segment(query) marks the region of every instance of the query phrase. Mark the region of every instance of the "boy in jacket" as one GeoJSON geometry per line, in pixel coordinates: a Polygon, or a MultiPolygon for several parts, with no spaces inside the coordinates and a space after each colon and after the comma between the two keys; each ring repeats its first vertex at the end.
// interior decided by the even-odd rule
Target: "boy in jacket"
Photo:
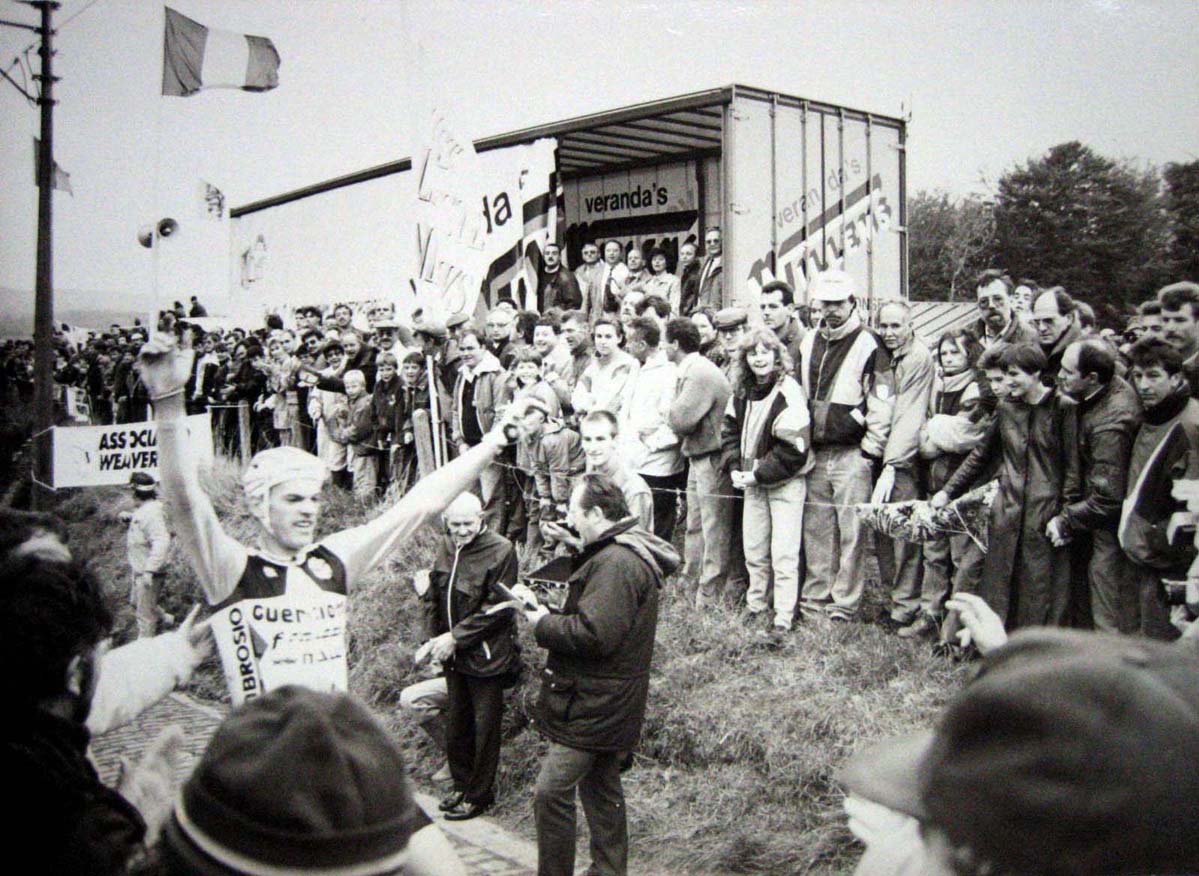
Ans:
{"type": "Polygon", "coordinates": [[[508,587],[515,586],[518,567],[515,549],[508,540],[483,528],[483,508],[477,496],[465,492],[449,505],[443,515],[448,534],[434,566],[424,601],[430,638],[420,651],[443,664],[448,695],[446,752],[455,787],[439,806],[449,821],[466,820],[484,813],[494,801],[494,785],[500,750],[504,692],[520,669],[513,608],[488,611],[506,600],[493,586],[497,581],[508,587]]]}
{"type": "Polygon", "coordinates": [[[1178,631],[1172,625],[1162,580],[1185,577],[1195,553],[1188,539],[1179,547],[1168,538],[1169,519],[1184,506],[1170,495],[1174,479],[1199,477],[1199,402],[1193,398],[1185,375],[1183,355],[1165,340],[1150,335],[1137,342],[1130,351],[1132,381],[1143,407],[1143,420],[1134,437],[1130,453],[1126,495],[1117,530],[1119,544],[1130,561],[1139,597],[1139,628],[1142,636],[1169,641],[1178,637],[1178,631]]]}

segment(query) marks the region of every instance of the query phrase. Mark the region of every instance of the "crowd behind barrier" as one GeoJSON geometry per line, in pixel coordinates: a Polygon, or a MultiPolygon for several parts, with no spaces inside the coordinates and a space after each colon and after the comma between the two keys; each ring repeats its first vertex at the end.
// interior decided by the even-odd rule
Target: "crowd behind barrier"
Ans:
{"type": "MultiPolygon", "coordinates": [[[[1185,550],[1154,542],[1156,521],[1142,519],[1145,468],[1177,421],[1186,451],[1168,472],[1175,477],[1194,474],[1190,407],[1176,410],[1185,388],[1199,386],[1199,295],[1194,284],[1176,283],[1142,304],[1121,333],[1096,327],[1091,307],[1066,291],[988,270],[976,283],[979,318],[928,346],[914,335],[906,305],[885,304],[871,321],[850,278],[831,271],[815,279],[803,304],[785,282],[764,287],[757,313],[702,305],[719,291],[719,232],[712,230],[705,257],[684,246],[677,276],[667,270],[666,255],[589,245],[577,270],[549,263],[539,285],[544,313],[497,300],[477,322],[463,314],[400,323],[386,306],[295,307],[292,326],[272,313],[260,327],[204,330],[186,320],[205,314],[198,300],[174,310],[197,355],[184,395],[188,413],[210,412],[217,449],[244,459],[268,447],[293,446],[316,454],[328,465],[336,485],[364,497],[404,494],[422,474],[476,443],[513,398],[536,399],[522,442],[487,469],[479,487],[490,529],[521,544],[524,564],[554,555],[556,542],[546,529],[564,513],[568,479],[598,465],[646,484],[654,533],[668,539],[685,528],[683,577],[699,601],[740,601],[783,631],[804,615],[853,620],[860,613],[865,537],[855,504],[931,499],[935,505],[996,477],[1001,485],[986,552],[959,534],[923,546],[878,535],[879,560],[891,621],[903,637],[928,635],[953,648],[943,603],[954,591],[981,592],[1013,625],[1052,624],[1174,636],[1163,580],[1186,576],[1185,550]],[[590,466],[580,423],[595,410],[612,414],[610,450],[596,449],[590,466]]],[[[134,363],[146,329],[136,324],[90,335],[59,334],[56,380],[84,394],[95,425],[148,420],[149,399],[134,363]]],[[[32,347],[8,341],[0,353],[0,393],[9,404],[31,396],[32,347]]]]}
{"type": "MultiPolygon", "coordinates": [[[[984,544],[964,531],[917,542],[875,533],[885,629],[958,659],[976,657],[962,605],[988,613],[999,636],[1033,627],[1068,627],[1169,641],[1195,635],[1199,596],[1190,573],[1196,555],[1185,502],[1172,497],[1175,481],[1199,479],[1199,283],[1175,282],[1141,305],[1122,332],[1100,327],[1082,297],[990,269],[976,279],[978,319],[927,344],[915,335],[908,304],[888,301],[871,317],[853,277],[833,269],[812,277],[803,303],[784,281],[767,283],[753,312],[721,303],[720,231],[711,229],[701,258],[688,246],[675,275],[663,255],[588,244],[575,272],[548,258],[535,311],[498,299],[480,320],[458,313],[444,320],[416,312],[403,324],[386,308],[297,307],[292,326],[269,314],[261,327],[201,330],[177,307],[179,343],[196,351],[182,395],[187,414],[210,412],[217,448],[244,459],[269,448],[297,448],[319,457],[337,487],[365,500],[403,497],[431,471],[512,429],[507,446],[479,464],[474,505],[445,515],[451,538],[445,582],[434,577],[433,595],[457,587],[458,556],[482,534],[515,544],[505,581],[566,555],[577,556],[563,605],[551,613],[521,584],[503,606],[490,597],[433,613],[428,649],[437,664],[468,652],[455,614],[524,609],[549,660],[579,684],[641,682],[649,666],[629,666],[629,654],[651,655],[658,585],[670,573],[699,611],[718,603],[737,610],[760,635],[785,637],[795,624],[860,622],[870,536],[858,511],[863,504],[924,503],[933,510],[986,483],[996,482],[984,544]],[[630,573],[594,586],[609,588],[599,624],[570,625],[573,613],[589,611],[587,584],[599,550],[614,550],[630,573]],[[616,628],[643,643],[613,658],[616,628]],[[628,619],[613,618],[639,574],[628,619]]],[[[538,724],[554,743],[539,781],[535,806],[544,874],[573,868],[574,787],[580,786],[593,836],[592,857],[624,873],[625,824],[598,795],[624,812],[618,776],[637,738],[610,740],[599,714],[584,730],[553,708],[562,676],[544,679],[538,724]]],[[[449,665],[445,685],[406,691],[402,702],[448,752],[455,790],[442,806],[451,818],[474,818],[491,804],[504,680],[449,665]],[[463,702],[487,697],[487,746],[463,726],[463,702]]],[[[94,424],[136,422],[152,417],[151,396],[135,363],[145,328],[115,326],[80,343],[59,335],[57,381],[86,391],[94,424]]],[[[5,402],[30,396],[31,344],[9,341],[0,352],[5,402]]],[[[645,711],[643,692],[622,726],[639,727],[645,711]]],[[[151,599],[138,606],[139,621],[151,632],[155,615],[151,599]]],[[[471,639],[490,659],[495,642],[471,639]]]]}

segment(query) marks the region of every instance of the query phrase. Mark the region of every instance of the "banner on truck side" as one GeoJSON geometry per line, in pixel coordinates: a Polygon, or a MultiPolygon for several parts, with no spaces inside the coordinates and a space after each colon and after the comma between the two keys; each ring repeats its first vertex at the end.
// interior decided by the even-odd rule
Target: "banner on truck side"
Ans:
{"type": "Polygon", "coordinates": [[[283,685],[294,684],[325,692],[348,690],[348,667],[345,650],[346,596],[312,587],[274,597],[243,599],[215,613],[211,619],[211,626],[234,707],[283,685]]]}
{"type": "MultiPolygon", "coordinates": [[[[157,430],[154,421],[119,425],[75,427],[54,427],[50,434],[52,445],[52,488],[108,486],[128,484],[131,473],[141,471],[158,476],[157,430]]],[[[188,452],[199,466],[211,466],[214,457],[209,413],[187,416],[186,423],[188,452]]]]}

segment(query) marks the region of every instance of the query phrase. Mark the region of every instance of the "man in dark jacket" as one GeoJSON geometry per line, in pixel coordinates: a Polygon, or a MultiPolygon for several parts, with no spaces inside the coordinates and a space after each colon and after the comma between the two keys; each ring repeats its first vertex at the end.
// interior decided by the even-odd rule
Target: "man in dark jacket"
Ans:
{"type": "MultiPolygon", "coordinates": [[[[538,839],[539,876],[571,876],[574,872],[576,833],[575,788],[581,797],[591,839],[591,872],[623,876],[627,871],[627,821],[620,775],[621,761],[638,743],[645,714],[661,581],[678,567],[679,557],[669,544],[640,528],[629,515],[620,487],[602,475],[585,474],[571,493],[568,520],[577,529],[579,549],[563,610],[553,613],[539,604],[526,612],[538,644],[548,650],[537,711],[537,728],[551,743],[536,784],[534,805],[538,839]]],[[[533,593],[522,586],[519,591],[527,600],[533,593]]]]}
{"type": "Polygon", "coordinates": [[[1116,354],[1105,341],[1088,340],[1069,344],[1063,355],[1057,382],[1062,393],[1078,404],[1078,430],[1081,479],[1084,493],[1080,500],[1064,507],[1048,524],[1047,533],[1053,541],[1075,540],[1075,561],[1086,570],[1085,578],[1076,567],[1074,577],[1088,583],[1077,591],[1073,623],[1107,632],[1136,632],[1138,612],[1135,580],[1120,548],[1116,532],[1126,491],[1131,447],[1140,423],[1140,403],[1133,389],[1115,373],[1116,354]]]}
{"type": "Polygon", "coordinates": [[[157,740],[139,765],[125,773],[117,790],[104,786],[87,754],[91,736],[86,723],[99,682],[103,640],[110,634],[113,618],[105,603],[100,581],[83,563],[73,560],[64,539],[65,526],[48,516],[0,510],[0,575],[6,583],[0,596],[0,654],[9,665],[23,668],[7,674],[3,690],[6,713],[4,737],[0,747],[0,769],[20,792],[20,802],[5,819],[10,853],[35,864],[32,869],[50,876],[122,874],[149,834],[155,834],[169,811],[172,794],[169,777],[158,767],[169,764],[157,740]]]}
{"type": "Polygon", "coordinates": [[[539,312],[543,313],[551,307],[556,307],[562,310],[571,310],[581,308],[584,303],[579,283],[573,272],[562,266],[560,246],[554,242],[548,242],[543,253],[544,264],[538,275],[538,286],[539,312]]]}
{"type": "Polygon", "coordinates": [[[1140,339],[1129,352],[1131,364],[1130,377],[1142,404],[1142,422],[1133,440],[1127,477],[1128,491],[1124,501],[1118,531],[1119,542],[1132,567],[1139,598],[1141,635],[1170,641],[1178,637],[1178,630],[1171,624],[1171,609],[1166,600],[1164,580],[1185,578],[1196,554],[1190,538],[1171,540],[1169,524],[1174,514],[1186,507],[1171,495],[1175,480],[1199,478],[1199,402],[1193,398],[1185,375],[1183,354],[1169,340],[1150,336],[1140,339]]]}
{"type": "Polygon", "coordinates": [[[484,529],[481,501],[471,493],[462,493],[442,514],[449,534],[430,576],[430,587],[426,594],[426,612],[430,639],[417,654],[443,663],[448,697],[446,746],[454,791],[440,803],[447,820],[466,820],[484,813],[494,801],[494,782],[499,760],[504,691],[520,667],[513,608],[494,610],[505,599],[494,587],[496,581],[508,587],[515,585],[518,566],[515,550],[509,540],[484,529]]]}

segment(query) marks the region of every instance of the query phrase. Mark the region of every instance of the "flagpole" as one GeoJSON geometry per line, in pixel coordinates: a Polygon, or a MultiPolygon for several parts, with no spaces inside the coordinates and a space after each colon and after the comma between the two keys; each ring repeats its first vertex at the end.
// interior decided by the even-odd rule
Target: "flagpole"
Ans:
{"type": "MultiPolygon", "coordinates": [[[[159,295],[159,277],[161,236],[159,232],[160,212],[158,206],[160,199],[161,171],[162,158],[161,153],[163,118],[163,99],[161,85],[156,100],[155,154],[152,197],[153,206],[151,214],[153,218],[152,235],[152,284],[151,307],[147,322],[147,337],[158,329],[158,315],[161,310],[159,295]]],[[[160,33],[166,34],[166,7],[162,4],[160,33]]]]}
{"type": "MultiPolygon", "coordinates": [[[[56,80],[52,71],[52,12],[61,5],[53,0],[29,0],[29,4],[41,12],[40,74],[36,77],[41,84],[38,102],[40,109],[40,138],[37,174],[39,187],[34,328],[34,398],[35,434],[42,435],[54,425],[54,391],[53,372],[55,357],[52,340],[53,328],[53,264],[52,207],[53,185],[53,87],[56,80]]],[[[47,436],[35,450],[35,480],[52,484],[52,444],[47,436]]],[[[50,499],[36,483],[31,489],[34,509],[49,508],[50,499]]]]}

